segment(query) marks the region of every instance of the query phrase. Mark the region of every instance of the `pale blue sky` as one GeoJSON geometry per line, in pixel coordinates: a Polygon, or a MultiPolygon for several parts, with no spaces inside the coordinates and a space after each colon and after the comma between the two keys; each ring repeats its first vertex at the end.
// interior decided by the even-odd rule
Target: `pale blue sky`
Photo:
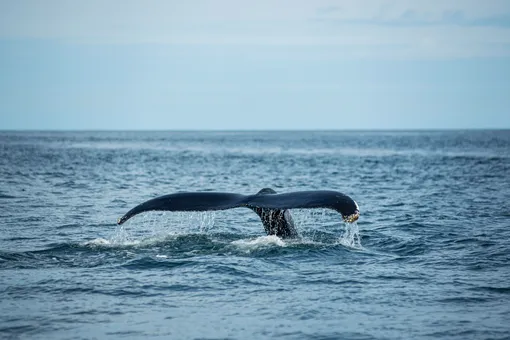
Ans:
{"type": "Polygon", "coordinates": [[[0,129],[355,129],[510,128],[510,1],[387,0],[345,1],[70,1],[0,1],[0,129]]]}

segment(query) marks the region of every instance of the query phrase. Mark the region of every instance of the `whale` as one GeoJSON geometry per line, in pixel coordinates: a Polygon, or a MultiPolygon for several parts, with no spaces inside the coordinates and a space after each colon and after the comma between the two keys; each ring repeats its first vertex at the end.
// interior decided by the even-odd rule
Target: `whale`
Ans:
{"type": "Polygon", "coordinates": [[[360,213],[358,204],[350,197],[340,192],[328,190],[318,190],[278,193],[270,188],[264,188],[253,195],[247,195],[225,192],[178,192],[157,197],[144,202],[134,207],[117,220],[117,224],[121,225],[131,218],[144,212],[153,211],[205,211],[224,210],[243,207],[248,208],[255,212],[260,218],[267,235],[275,235],[282,238],[296,238],[298,234],[291,215],[289,209],[311,209],[322,208],[331,209],[341,214],[343,222],[352,223],[359,219],[360,213]]]}

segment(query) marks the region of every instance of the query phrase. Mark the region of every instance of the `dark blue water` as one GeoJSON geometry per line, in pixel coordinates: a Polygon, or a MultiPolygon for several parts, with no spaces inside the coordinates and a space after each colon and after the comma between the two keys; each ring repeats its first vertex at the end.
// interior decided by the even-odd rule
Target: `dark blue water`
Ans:
{"type": "Polygon", "coordinates": [[[245,339],[249,338],[318,339],[503,339],[510,335],[510,131],[440,131],[432,132],[36,132],[0,132],[0,338],[82,339],[105,338],[245,339]],[[302,238],[298,240],[284,240],[264,235],[260,219],[248,209],[201,213],[146,213],[129,220],[122,228],[115,225],[117,218],[142,201],[176,191],[228,191],[251,195],[266,186],[281,192],[330,188],[348,194],[358,202],[362,214],[357,224],[345,226],[337,213],[322,209],[291,211],[302,238]]]}

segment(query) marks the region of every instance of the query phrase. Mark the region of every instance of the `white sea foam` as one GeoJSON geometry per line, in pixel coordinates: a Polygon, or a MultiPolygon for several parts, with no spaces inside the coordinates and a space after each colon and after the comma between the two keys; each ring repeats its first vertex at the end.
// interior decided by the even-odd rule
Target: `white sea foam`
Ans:
{"type": "Polygon", "coordinates": [[[248,240],[244,239],[231,242],[231,244],[244,251],[249,252],[260,249],[274,246],[283,247],[287,245],[282,239],[274,235],[268,236],[263,236],[248,240]]]}
{"type": "Polygon", "coordinates": [[[102,238],[97,238],[92,240],[82,243],[83,246],[94,247],[98,247],[113,248],[117,247],[136,246],[142,243],[140,240],[121,240],[123,241],[115,240],[109,240],[102,238]]]}
{"type": "Polygon", "coordinates": [[[83,243],[82,245],[87,246],[101,246],[110,245],[111,243],[110,241],[103,238],[97,238],[83,243]]]}

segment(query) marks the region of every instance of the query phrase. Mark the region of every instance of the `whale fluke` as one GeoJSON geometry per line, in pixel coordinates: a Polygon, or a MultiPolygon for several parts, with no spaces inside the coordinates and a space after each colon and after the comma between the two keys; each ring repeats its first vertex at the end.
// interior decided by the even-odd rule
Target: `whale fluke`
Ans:
{"type": "Polygon", "coordinates": [[[246,207],[256,212],[261,219],[267,234],[282,237],[297,237],[297,233],[291,216],[288,210],[300,208],[306,209],[315,208],[325,208],[334,210],[340,213],[345,222],[355,222],[359,216],[359,208],[356,202],[347,195],[334,191],[304,191],[284,193],[279,194],[269,188],[264,188],[254,195],[246,195],[222,192],[182,192],[165,195],[147,201],[133,208],[118,220],[118,225],[122,224],[135,215],[148,211],[202,211],[223,210],[240,207],[246,207]]]}

